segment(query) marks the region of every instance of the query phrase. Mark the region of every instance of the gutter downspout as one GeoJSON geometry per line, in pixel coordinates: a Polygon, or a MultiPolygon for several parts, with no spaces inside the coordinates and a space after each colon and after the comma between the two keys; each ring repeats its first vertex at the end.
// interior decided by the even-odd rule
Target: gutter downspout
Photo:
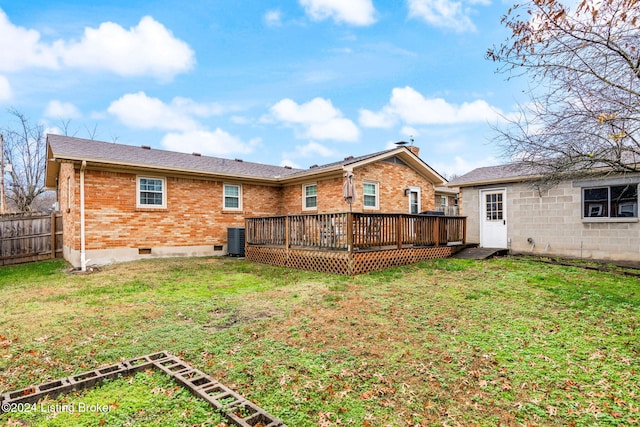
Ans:
{"type": "Polygon", "coordinates": [[[81,251],[80,255],[81,259],[81,271],[86,271],[86,247],[85,224],[85,170],[87,165],[86,161],[82,161],[80,172],[80,231],[81,251]]]}

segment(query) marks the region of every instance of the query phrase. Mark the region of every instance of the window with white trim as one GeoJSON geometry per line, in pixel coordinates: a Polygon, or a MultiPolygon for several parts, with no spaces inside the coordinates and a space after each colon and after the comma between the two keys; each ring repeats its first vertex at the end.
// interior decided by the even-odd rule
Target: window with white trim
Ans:
{"type": "Polygon", "coordinates": [[[241,185],[223,184],[224,200],[224,209],[229,210],[241,210],[241,185]]]}
{"type": "Polygon", "coordinates": [[[137,180],[137,206],[141,207],[162,208],[166,208],[166,182],[164,178],[138,177],[137,180]]]}
{"type": "Polygon", "coordinates": [[[503,199],[503,195],[502,191],[497,193],[491,193],[485,195],[485,212],[487,221],[503,221],[504,209],[503,199]]]}
{"type": "Polygon", "coordinates": [[[364,198],[363,203],[365,208],[378,209],[379,203],[379,183],[375,182],[363,182],[363,194],[364,198]]]}
{"type": "Polygon", "coordinates": [[[629,185],[608,186],[587,188],[583,188],[583,218],[638,218],[638,184],[627,184],[629,185]]]}
{"type": "Polygon", "coordinates": [[[308,184],[303,186],[303,209],[317,209],[317,184],[308,184]]]}
{"type": "Polygon", "coordinates": [[[413,186],[408,188],[405,192],[408,190],[409,206],[409,214],[419,214],[421,207],[421,191],[420,187],[415,187],[413,186]]]}

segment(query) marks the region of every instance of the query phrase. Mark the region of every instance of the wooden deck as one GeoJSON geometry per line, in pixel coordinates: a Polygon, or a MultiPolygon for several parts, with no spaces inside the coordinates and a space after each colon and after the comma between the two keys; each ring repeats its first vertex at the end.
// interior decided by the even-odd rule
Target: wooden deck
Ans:
{"type": "Polygon", "coordinates": [[[245,237],[246,241],[245,256],[250,260],[268,264],[347,275],[353,275],[400,265],[405,265],[428,259],[448,257],[465,244],[466,217],[458,217],[394,214],[331,213],[325,214],[294,215],[246,219],[245,237]]]}

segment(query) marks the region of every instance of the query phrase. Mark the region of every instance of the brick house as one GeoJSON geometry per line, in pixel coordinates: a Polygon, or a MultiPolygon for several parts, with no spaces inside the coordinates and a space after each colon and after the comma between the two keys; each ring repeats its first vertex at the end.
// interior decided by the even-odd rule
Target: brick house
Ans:
{"type": "Polygon", "coordinates": [[[348,171],[353,171],[357,195],[352,207],[353,212],[376,213],[414,213],[434,209],[435,186],[444,184],[445,180],[418,156],[418,147],[401,147],[357,157],[348,157],[339,162],[302,169],[275,166],[214,157],[165,151],[145,146],[138,147],[49,134],[47,140],[46,187],[57,191],[57,199],[64,226],[63,246],[64,258],[77,267],[84,267],[88,264],[105,264],[151,257],[225,255],[227,250],[227,228],[244,226],[245,218],[289,214],[344,212],[350,209],[342,196],[343,176],[348,171]]]}
{"type": "Polygon", "coordinates": [[[452,181],[449,185],[460,187],[461,201],[461,214],[467,217],[467,242],[478,242],[481,247],[507,248],[514,252],[566,257],[637,262],[640,258],[640,225],[638,211],[640,177],[639,173],[615,174],[605,169],[595,171],[589,176],[577,179],[573,178],[561,181],[552,188],[537,188],[536,183],[541,174],[524,164],[514,163],[476,169],[452,181]]]}

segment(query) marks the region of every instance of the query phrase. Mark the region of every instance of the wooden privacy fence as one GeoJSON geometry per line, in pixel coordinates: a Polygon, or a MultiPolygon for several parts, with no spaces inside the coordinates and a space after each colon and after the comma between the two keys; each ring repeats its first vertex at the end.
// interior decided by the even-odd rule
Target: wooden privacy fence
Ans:
{"type": "Polygon", "coordinates": [[[466,217],[457,217],[397,214],[329,213],[255,218],[246,219],[245,237],[246,241],[245,253],[248,259],[263,263],[350,275],[397,265],[403,265],[426,259],[451,256],[455,248],[465,245],[466,217]]]}
{"type": "Polygon", "coordinates": [[[36,261],[62,256],[62,214],[54,212],[50,214],[12,214],[0,216],[0,266],[36,261]]]}

